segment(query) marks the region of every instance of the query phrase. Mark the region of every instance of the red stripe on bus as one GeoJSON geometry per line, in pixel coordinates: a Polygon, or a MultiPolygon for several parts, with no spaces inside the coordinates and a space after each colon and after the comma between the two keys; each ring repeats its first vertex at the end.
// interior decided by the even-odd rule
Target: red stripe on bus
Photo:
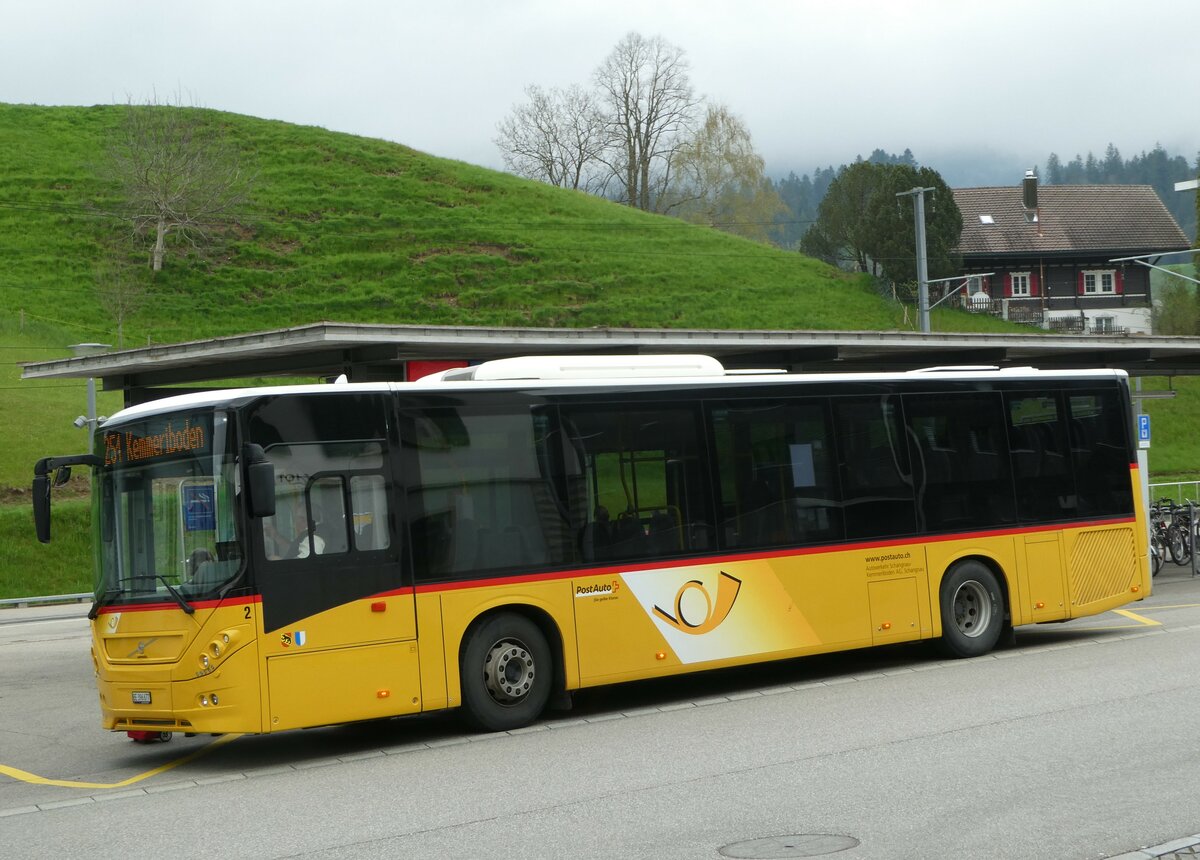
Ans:
{"type": "MultiPolygon", "coordinates": [[[[120,612],[155,611],[166,609],[180,609],[179,604],[173,601],[138,604],[113,604],[102,607],[96,614],[100,615],[120,612]]],[[[263,597],[257,595],[243,596],[236,598],[196,601],[189,603],[194,609],[210,609],[222,606],[234,606],[261,603],[263,597]]]]}
{"type": "Polygon", "coordinates": [[[886,540],[845,544],[824,544],[812,547],[789,547],[770,550],[717,556],[690,556],[685,558],[665,559],[552,572],[435,583],[389,591],[377,596],[387,596],[414,593],[421,594],[587,577],[618,575],[622,573],[656,569],[669,569],[702,565],[717,565],[797,556],[868,550],[904,545],[937,543],[955,540],[965,541],[989,537],[998,537],[1101,526],[1131,524],[1136,521],[1132,516],[1083,522],[1065,526],[1061,524],[1012,528],[929,536],[905,540],[893,538],[886,540]]]}

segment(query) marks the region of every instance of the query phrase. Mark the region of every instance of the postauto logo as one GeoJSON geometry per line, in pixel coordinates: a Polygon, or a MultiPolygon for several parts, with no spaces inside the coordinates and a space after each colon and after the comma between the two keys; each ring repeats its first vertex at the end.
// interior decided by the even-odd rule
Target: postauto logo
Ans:
{"type": "Polygon", "coordinates": [[[727,618],[735,603],[741,587],[742,581],[721,570],[717,583],[715,603],[704,584],[698,580],[690,580],[680,587],[675,598],[673,615],[656,604],[652,611],[664,622],[680,632],[692,635],[702,635],[715,629],[727,618]],[[700,602],[694,598],[697,594],[703,598],[704,613],[698,611],[700,602]]]}

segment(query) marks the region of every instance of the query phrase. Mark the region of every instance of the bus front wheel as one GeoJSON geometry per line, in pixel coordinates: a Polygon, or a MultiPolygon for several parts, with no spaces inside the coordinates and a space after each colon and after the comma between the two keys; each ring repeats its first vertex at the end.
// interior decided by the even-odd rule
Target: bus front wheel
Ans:
{"type": "Polygon", "coordinates": [[[548,700],[553,680],[553,664],[548,644],[540,629],[529,618],[513,613],[501,613],[487,618],[469,633],[460,664],[464,716],[474,727],[487,731],[506,731],[529,724],[541,714],[548,700]]]}
{"type": "Polygon", "coordinates": [[[987,566],[977,561],[963,561],[953,567],[943,579],[940,591],[942,634],[939,644],[942,651],[951,657],[972,657],[987,653],[996,645],[1004,625],[1004,604],[1000,588],[995,575],[987,566]]]}

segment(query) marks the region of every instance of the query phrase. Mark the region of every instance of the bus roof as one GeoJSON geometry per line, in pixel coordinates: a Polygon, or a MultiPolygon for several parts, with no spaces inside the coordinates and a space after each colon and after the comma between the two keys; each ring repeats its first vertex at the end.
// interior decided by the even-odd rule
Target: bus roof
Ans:
{"type": "Polygon", "coordinates": [[[343,377],[333,384],[284,385],[204,391],[163,398],[123,409],[106,420],[123,421],[191,408],[213,407],[265,396],[378,392],[431,392],[605,387],[615,385],[623,387],[684,387],[702,383],[735,387],[754,384],[780,383],[895,382],[922,378],[949,381],[975,380],[1125,378],[1126,371],[1117,369],[1040,370],[1032,367],[942,366],[890,373],[789,373],[775,369],[726,370],[717,359],[703,355],[591,355],[583,356],[536,356],[500,359],[473,366],[442,371],[412,382],[348,383],[343,377]]]}

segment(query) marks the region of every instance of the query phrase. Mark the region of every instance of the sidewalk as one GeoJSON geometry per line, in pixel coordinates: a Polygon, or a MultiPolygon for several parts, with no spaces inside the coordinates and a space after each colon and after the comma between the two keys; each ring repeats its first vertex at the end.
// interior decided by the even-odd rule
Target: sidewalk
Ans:
{"type": "Polygon", "coordinates": [[[42,605],[29,607],[8,607],[0,608],[0,625],[23,623],[35,621],[52,620],[71,618],[85,619],[90,608],[91,602],[42,605]]]}

